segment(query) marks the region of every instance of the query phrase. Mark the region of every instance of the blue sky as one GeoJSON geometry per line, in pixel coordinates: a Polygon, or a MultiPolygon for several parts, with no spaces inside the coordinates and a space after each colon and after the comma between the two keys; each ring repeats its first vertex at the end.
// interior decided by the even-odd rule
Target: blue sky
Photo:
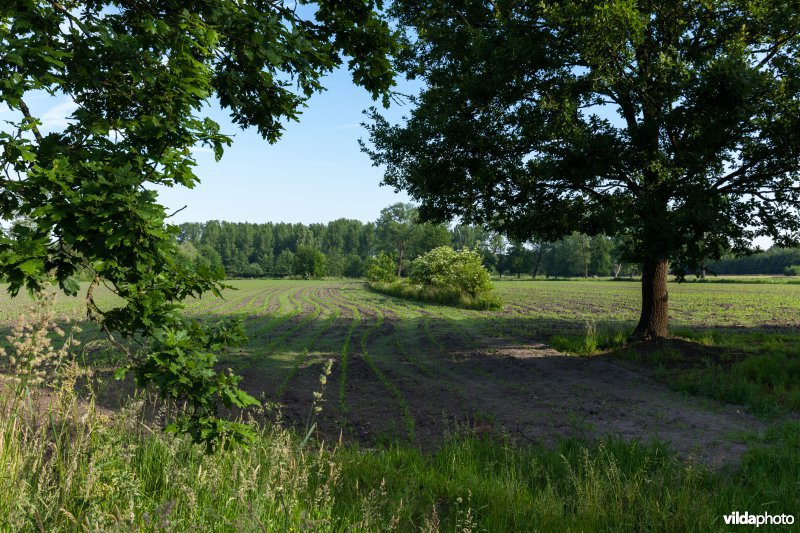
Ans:
{"type": "MultiPolygon", "coordinates": [[[[381,209],[395,202],[410,200],[404,193],[395,194],[392,188],[379,185],[382,177],[380,169],[373,167],[368,156],[360,151],[358,139],[367,135],[361,124],[365,119],[362,110],[379,103],[373,102],[369,94],[352,83],[348,71],[339,69],[324,79],[326,91],[311,98],[299,121],[287,124],[283,137],[273,146],[262,139],[254,129],[244,131],[229,122],[226,112],[212,109],[209,115],[220,124],[224,133],[233,135],[233,144],[217,163],[209,150],[198,151],[195,155],[198,165],[195,170],[202,182],[193,190],[182,188],[159,188],[160,200],[171,212],[185,205],[189,206],[172,218],[172,222],[218,220],[259,222],[276,221],[309,223],[326,222],[339,218],[350,218],[368,221],[376,220],[381,209]]],[[[389,118],[398,119],[408,110],[394,104],[386,113],[389,118]]]]}

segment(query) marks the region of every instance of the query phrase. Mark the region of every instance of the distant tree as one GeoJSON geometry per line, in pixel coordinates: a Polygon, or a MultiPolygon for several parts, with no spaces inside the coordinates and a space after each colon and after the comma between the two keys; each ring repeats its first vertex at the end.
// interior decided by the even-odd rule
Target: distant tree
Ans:
{"type": "Polygon", "coordinates": [[[589,235],[627,234],[631,243],[626,262],[642,264],[642,297],[639,321],[632,335],[642,340],[668,336],[668,271],[691,272],[704,260],[719,259],[726,251],[744,252],[756,236],[769,236],[779,245],[797,244],[800,234],[800,50],[800,12],[796,1],[625,1],[459,2],[423,0],[392,3],[390,10],[404,34],[405,45],[397,64],[408,76],[425,84],[407,121],[396,126],[374,112],[368,150],[375,164],[385,168],[384,183],[407,192],[417,202],[423,220],[443,221],[458,217],[465,223],[486,224],[519,240],[553,240],[577,230],[589,235]]]}
{"type": "Polygon", "coordinates": [[[364,265],[364,274],[367,280],[374,282],[390,282],[395,281],[399,278],[396,272],[396,259],[386,252],[379,252],[378,254],[367,259],[364,265]]]}
{"type": "Polygon", "coordinates": [[[258,263],[248,263],[242,270],[239,275],[243,277],[249,278],[258,277],[263,277],[264,273],[262,266],[258,263]]]}
{"type": "Polygon", "coordinates": [[[197,263],[200,257],[196,247],[190,242],[181,242],[177,248],[177,260],[181,263],[184,268],[193,269],[197,263]]]}
{"type": "Polygon", "coordinates": [[[735,274],[770,274],[774,275],[783,273],[786,268],[792,265],[800,264],[800,247],[786,248],[774,246],[767,250],[744,257],[726,257],[719,261],[708,265],[708,269],[716,274],[726,275],[735,274]]]}
{"type": "Polygon", "coordinates": [[[544,255],[549,251],[552,246],[552,244],[540,239],[537,239],[531,242],[531,249],[533,254],[532,263],[532,277],[535,278],[539,275],[541,268],[544,255]]]}
{"type": "Polygon", "coordinates": [[[305,279],[316,278],[324,276],[326,272],[326,260],[325,255],[313,246],[309,245],[299,245],[294,257],[293,273],[305,279]]]}
{"type": "Polygon", "coordinates": [[[376,225],[376,235],[379,247],[384,251],[396,253],[396,270],[398,278],[402,273],[403,263],[414,236],[417,211],[411,204],[397,203],[382,210],[376,225]]]}
{"type": "Polygon", "coordinates": [[[633,244],[630,238],[625,235],[612,237],[612,244],[611,255],[613,274],[614,278],[626,275],[630,277],[637,275],[640,270],[639,265],[630,262],[629,258],[634,254],[630,251],[633,244]]]}
{"type": "Polygon", "coordinates": [[[285,277],[290,276],[293,274],[295,267],[295,255],[291,250],[285,249],[280,253],[276,259],[273,274],[278,277],[285,277]]]}
{"type": "Polygon", "coordinates": [[[486,248],[486,242],[489,237],[489,232],[480,226],[459,224],[453,227],[452,232],[452,245],[457,250],[463,249],[482,250],[486,248]]]}
{"type": "Polygon", "coordinates": [[[544,268],[549,276],[562,277],[585,277],[588,273],[588,268],[590,259],[589,238],[585,235],[574,233],[553,243],[548,249],[546,254],[543,258],[544,268]]]}
{"type": "Polygon", "coordinates": [[[351,254],[345,258],[344,276],[351,278],[360,278],[363,274],[364,266],[364,262],[359,255],[351,254]]]}
{"type": "Polygon", "coordinates": [[[382,210],[379,218],[375,226],[375,233],[378,249],[395,255],[397,263],[397,276],[401,276],[408,261],[430,250],[440,246],[449,244],[451,240],[450,233],[446,227],[440,224],[418,223],[417,209],[411,204],[397,203],[382,210]]]}
{"type": "Polygon", "coordinates": [[[588,279],[591,260],[591,239],[588,235],[576,232],[574,232],[564,239],[570,248],[578,268],[579,275],[588,279]]]}
{"type": "Polygon", "coordinates": [[[345,258],[339,249],[334,249],[325,254],[324,253],[325,269],[325,275],[333,277],[340,277],[344,274],[345,266],[345,258]]]}
{"type": "Polygon", "coordinates": [[[415,225],[410,244],[408,258],[412,259],[424,254],[438,247],[450,245],[452,239],[451,234],[447,227],[441,224],[422,223],[415,225]]]}
{"type": "Polygon", "coordinates": [[[223,269],[222,261],[219,253],[211,246],[206,244],[202,244],[197,247],[198,257],[198,262],[203,264],[211,271],[215,271],[223,269]]]}
{"type": "Polygon", "coordinates": [[[611,273],[612,259],[611,255],[612,249],[612,243],[610,239],[604,235],[597,235],[591,238],[590,253],[589,270],[593,275],[602,276],[607,276],[611,273]]]}
{"type": "Polygon", "coordinates": [[[506,268],[504,258],[508,245],[506,238],[501,233],[492,233],[489,237],[487,243],[487,248],[493,259],[492,263],[495,269],[498,273],[501,279],[503,273],[506,268]]]}
{"type": "Polygon", "coordinates": [[[508,264],[510,272],[517,275],[519,279],[522,274],[532,270],[533,260],[533,256],[530,250],[525,247],[523,242],[513,242],[508,253],[508,264]]]}

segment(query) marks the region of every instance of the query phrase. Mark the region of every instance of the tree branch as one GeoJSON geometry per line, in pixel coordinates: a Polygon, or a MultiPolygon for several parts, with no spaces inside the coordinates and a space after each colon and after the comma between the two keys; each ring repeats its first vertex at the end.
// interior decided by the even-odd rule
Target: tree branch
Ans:
{"type": "Polygon", "coordinates": [[[799,34],[796,32],[791,32],[782,39],[778,39],[769,50],[766,55],[755,67],[760,70],[761,68],[774,58],[783,46],[793,38],[799,34]]]}
{"type": "Polygon", "coordinates": [[[170,218],[174,216],[180,212],[184,210],[188,207],[188,205],[184,205],[184,206],[178,209],[169,215],[168,215],[164,218],[170,218]]]}
{"type": "Polygon", "coordinates": [[[26,119],[31,125],[31,129],[35,137],[39,144],[42,144],[43,138],[38,128],[35,123],[35,120],[30,111],[28,107],[24,101],[20,99],[19,102],[19,107],[23,115],[26,119]]]}
{"type": "Polygon", "coordinates": [[[63,14],[73,23],[85,34],[89,34],[88,28],[84,25],[82,21],[73,15],[65,8],[58,3],[53,0],[47,0],[50,5],[55,9],[63,14]]]}

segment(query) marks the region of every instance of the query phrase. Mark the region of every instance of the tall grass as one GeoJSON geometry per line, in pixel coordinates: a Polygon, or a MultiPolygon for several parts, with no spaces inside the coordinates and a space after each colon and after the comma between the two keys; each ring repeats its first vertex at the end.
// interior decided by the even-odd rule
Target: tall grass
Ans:
{"type": "Polygon", "coordinates": [[[619,348],[625,345],[627,338],[627,334],[625,330],[614,328],[607,328],[599,331],[593,318],[586,321],[585,330],[583,334],[564,335],[566,334],[554,335],[550,338],[549,343],[553,348],[561,352],[577,355],[593,355],[608,350],[619,348]]]}
{"type": "Polygon", "coordinates": [[[20,402],[16,412],[4,417],[0,426],[0,529],[76,530],[159,529],[171,530],[226,529],[247,531],[340,530],[521,531],[525,530],[704,531],[721,528],[721,515],[733,511],[797,513],[796,484],[800,471],[800,427],[788,427],[747,454],[740,469],[712,472],[696,464],[680,462],[665,446],[608,440],[592,444],[569,438],[555,447],[517,446],[504,439],[455,437],[434,454],[399,445],[369,451],[350,446],[304,445],[296,435],[277,426],[262,427],[255,445],[209,455],[185,440],[145,429],[137,413],[138,405],[109,417],[75,401],[68,391],[59,391],[40,417],[20,402]]]}

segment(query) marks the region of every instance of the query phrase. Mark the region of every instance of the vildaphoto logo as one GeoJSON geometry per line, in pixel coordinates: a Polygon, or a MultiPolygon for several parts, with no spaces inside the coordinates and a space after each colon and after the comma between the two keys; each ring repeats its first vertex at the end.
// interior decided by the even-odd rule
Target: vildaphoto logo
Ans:
{"type": "Polygon", "coordinates": [[[793,525],[795,521],[795,516],[784,514],[776,515],[771,515],[767,513],[759,514],[751,514],[747,512],[741,513],[737,511],[727,515],[723,515],[724,521],[726,525],[754,525],[758,527],[762,525],[793,525]]]}

